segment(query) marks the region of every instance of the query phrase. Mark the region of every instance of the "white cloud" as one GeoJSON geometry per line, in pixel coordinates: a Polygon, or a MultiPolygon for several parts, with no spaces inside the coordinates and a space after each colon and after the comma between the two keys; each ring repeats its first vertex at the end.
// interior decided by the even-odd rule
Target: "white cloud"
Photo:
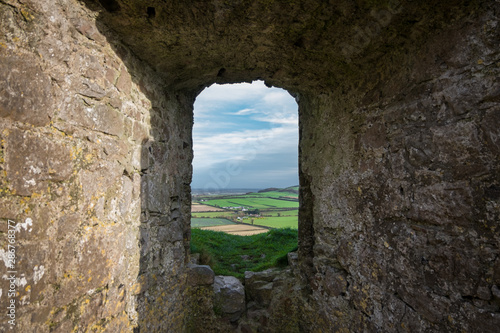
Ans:
{"type": "Polygon", "coordinates": [[[290,116],[270,115],[265,115],[261,116],[253,117],[254,120],[257,120],[262,122],[266,122],[274,124],[292,125],[296,128],[298,125],[298,117],[296,116],[290,116]]]}
{"type": "Polygon", "coordinates": [[[246,170],[248,176],[242,175],[239,182],[252,182],[251,177],[257,177],[269,182],[287,177],[291,179],[289,186],[297,183],[298,110],[295,100],[284,90],[275,88],[271,89],[266,87],[262,81],[258,81],[251,84],[227,85],[213,85],[202,92],[198,97],[195,104],[195,120],[193,132],[194,150],[194,179],[203,179],[211,171],[229,161],[237,161],[255,170],[246,170]],[[279,154],[282,161],[275,161],[272,157],[279,154]],[[283,165],[284,159],[291,165],[283,165]]]}
{"type": "Polygon", "coordinates": [[[222,162],[233,159],[240,159],[245,160],[256,154],[271,154],[281,152],[290,152],[290,154],[297,154],[298,136],[296,127],[278,127],[264,130],[246,130],[239,132],[224,133],[206,137],[194,137],[194,167],[202,169],[207,168],[222,162]]]}
{"type": "Polygon", "coordinates": [[[269,88],[265,86],[264,81],[256,81],[251,84],[249,83],[232,84],[222,85],[214,84],[204,90],[197,98],[197,102],[204,103],[223,100],[226,101],[238,101],[253,100],[258,97],[264,95],[268,92],[269,88]]]}
{"type": "Polygon", "coordinates": [[[238,125],[237,123],[233,122],[225,122],[206,120],[198,120],[200,121],[195,121],[194,124],[193,128],[195,132],[200,131],[204,129],[213,129],[214,127],[223,128],[228,128],[228,129],[237,127],[238,125]]]}
{"type": "Polygon", "coordinates": [[[245,109],[240,110],[234,113],[234,115],[245,115],[258,113],[259,112],[254,109],[249,108],[245,108],[245,109]]]}

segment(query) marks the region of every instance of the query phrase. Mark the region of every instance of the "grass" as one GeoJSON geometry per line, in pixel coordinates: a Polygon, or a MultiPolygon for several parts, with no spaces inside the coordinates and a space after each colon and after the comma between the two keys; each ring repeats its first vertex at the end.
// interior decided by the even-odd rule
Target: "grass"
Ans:
{"type": "Polygon", "coordinates": [[[237,198],[242,198],[261,197],[275,198],[286,197],[293,197],[298,199],[298,194],[290,192],[286,192],[270,191],[271,192],[254,193],[242,195],[236,195],[232,197],[237,198]]]}
{"type": "Polygon", "coordinates": [[[242,197],[238,198],[219,199],[209,200],[204,203],[209,205],[223,207],[231,207],[240,206],[242,207],[263,209],[268,208],[298,208],[298,201],[290,201],[271,198],[263,197],[242,197]]]}
{"type": "MultiPolygon", "coordinates": [[[[265,226],[273,228],[290,228],[297,229],[298,227],[298,223],[297,216],[285,216],[277,217],[272,216],[274,217],[269,217],[254,219],[254,225],[258,225],[265,226]]],[[[247,221],[246,219],[245,222],[247,221]]]]}
{"type": "Polygon", "coordinates": [[[235,223],[229,220],[221,218],[191,218],[191,227],[194,228],[223,225],[234,224],[236,224],[235,223]]]}
{"type": "Polygon", "coordinates": [[[194,212],[190,215],[195,218],[207,217],[208,218],[214,218],[219,217],[230,218],[237,215],[237,214],[232,211],[224,211],[220,212],[194,212]]]}
{"type": "Polygon", "coordinates": [[[271,210],[267,211],[267,210],[262,212],[262,215],[269,216],[267,215],[276,216],[298,216],[298,209],[290,209],[288,210],[271,210]]]}
{"type": "Polygon", "coordinates": [[[191,253],[200,253],[200,263],[210,265],[214,271],[216,275],[230,275],[242,279],[245,271],[260,271],[268,268],[284,266],[287,264],[286,255],[290,252],[295,251],[297,247],[298,231],[294,229],[274,229],[266,233],[250,236],[237,236],[215,231],[196,229],[192,229],[191,234],[191,253]]]}

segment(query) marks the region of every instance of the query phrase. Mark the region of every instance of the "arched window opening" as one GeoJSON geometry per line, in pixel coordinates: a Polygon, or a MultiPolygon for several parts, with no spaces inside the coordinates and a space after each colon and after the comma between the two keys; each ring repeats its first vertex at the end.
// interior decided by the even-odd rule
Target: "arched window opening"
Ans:
{"type": "Polygon", "coordinates": [[[258,270],[286,263],[286,254],[297,248],[298,210],[298,105],[286,90],[267,87],[261,80],[250,83],[219,85],[215,84],[207,88],[198,96],[194,105],[193,145],[194,149],[192,193],[192,214],[191,223],[192,231],[191,252],[200,253],[201,263],[211,265],[217,274],[241,276],[245,270],[258,270]],[[261,242],[258,237],[266,237],[270,247],[266,248],[264,238],[261,242]],[[234,238],[230,235],[251,236],[234,238]],[[210,233],[205,230],[223,232],[210,233]],[[215,247],[209,245],[215,243],[220,244],[215,247]],[[221,260],[221,254],[228,257],[221,260]]]}

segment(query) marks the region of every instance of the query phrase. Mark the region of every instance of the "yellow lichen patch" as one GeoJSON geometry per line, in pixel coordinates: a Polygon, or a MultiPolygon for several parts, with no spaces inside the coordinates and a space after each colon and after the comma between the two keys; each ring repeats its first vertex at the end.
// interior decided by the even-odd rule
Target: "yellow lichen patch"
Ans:
{"type": "Polygon", "coordinates": [[[25,8],[21,8],[20,12],[26,21],[32,21],[35,17],[25,8]]]}
{"type": "Polygon", "coordinates": [[[340,329],[335,332],[338,333],[348,333],[350,332],[349,329],[345,328],[340,328],[340,329]]]}
{"type": "Polygon", "coordinates": [[[343,317],[344,315],[344,313],[340,311],[334,311],[335,318],[336,317],[343,317]]]}
{"type": "Polygon", "coordinates": [[[481,59],[480,58],[477,62],[477,64],[481,65],[482,64],[485,62],[481,59]]]}
{"type": "Polygon", "coordinates": [[[359,304],[362,308],[365,313],[366,311],[368,306],[366,300],[361,300],[359,303],[359,304]]]}
{"type": "Polygon", "coordinates": [[[32,291],[31,290],[31,286],[29,285],[28,285],[25,287],[25,291],[28,292],[32,291]]]}
{"type": "Polygon", "coordinates": [[[72,146],[70,150],[70,155],[72,159],[76,159],[80,156],[81,156],[83,149],[80,147],[76,146],[72,146]]]}

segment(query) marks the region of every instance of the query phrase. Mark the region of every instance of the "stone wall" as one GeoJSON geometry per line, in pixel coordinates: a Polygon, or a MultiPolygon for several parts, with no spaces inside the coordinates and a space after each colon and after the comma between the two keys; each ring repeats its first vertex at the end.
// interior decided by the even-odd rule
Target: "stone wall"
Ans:
{"type": "Polygon", "coordinates": [[[494,332],[500,327],[500,300],[497,286],[500,282],[499,233],[500,210],[499,199],[499,93],[500,53],[494,45],[498,43],[498,22],[491,16],[494,11],[476,20],[455,22],[449,30],[436,32],[423,43],[409,48],[407,54],[376,63],[350,91],[334,88],[332,93],[319,98],[312,96],[302,103],[313,112],[301,113],[301,169],[306,190],[313,199],[312,216],[303,214],[301,224],[312,218],[314,232],[313,267],[309,282],[313,291],[309,304],[313,306],[311,330],[365,332],[494,332]],[[372,86],[371,91],[361,90],[365,86],[372,86]]]}
{"type": "Polygon", "coordinates": [[[0,170],[1,273],[0,288],[0,331],[9,331],[9,317],[3,315],[13,298],[16,302],[15,325],[17,332],[132,331],[134,327],[148,328],[143,331],[179,330],[183,322],[182,294],[185,276],[183,267],[189,236],[189,210],[190,194],[192,99],[166,93],[157,74],[116,40],[110,41],[96,27],[96,15],[76,1],[23,1],[9,0],[0,2],[0,170]],[[8,242],[14,238],[16,265],[8,269],[8,242]],[[10,275],[7,271],[15,271],[17,297],[9,297],[10,275]],[[16,223],[15,238],[8,236],[8,219],[16,223]]]}
{"type": "MultiPolygon", "coordinates": [[[[499,5],[497,1],[318,1],[260,0],[171,2],[128,0],[60,0],[56,2],[1,0],[0,52],[1,194],[2,248],[8,249],[8,218],[19,225],[15,234],[19,293],[16,322],[22,331],[108,330],[113,331],[183,331],[185,266],[189,236],[192,104],[196,95],[208,84],[260,80],[287,89],[298,100],[300,125],[300,197],[298,303],[301,331],[400,332],[493,331],[500,326],[500,258],[499,89],[499,5]]],[[[0,304],[7,307],[9,281],[2,279],[0,304]]],[[[2,328],[8,327],[7,318],[2,317],[2,328]]],[[[8,263],[5,249],[1,258],[8,263]]]]}

